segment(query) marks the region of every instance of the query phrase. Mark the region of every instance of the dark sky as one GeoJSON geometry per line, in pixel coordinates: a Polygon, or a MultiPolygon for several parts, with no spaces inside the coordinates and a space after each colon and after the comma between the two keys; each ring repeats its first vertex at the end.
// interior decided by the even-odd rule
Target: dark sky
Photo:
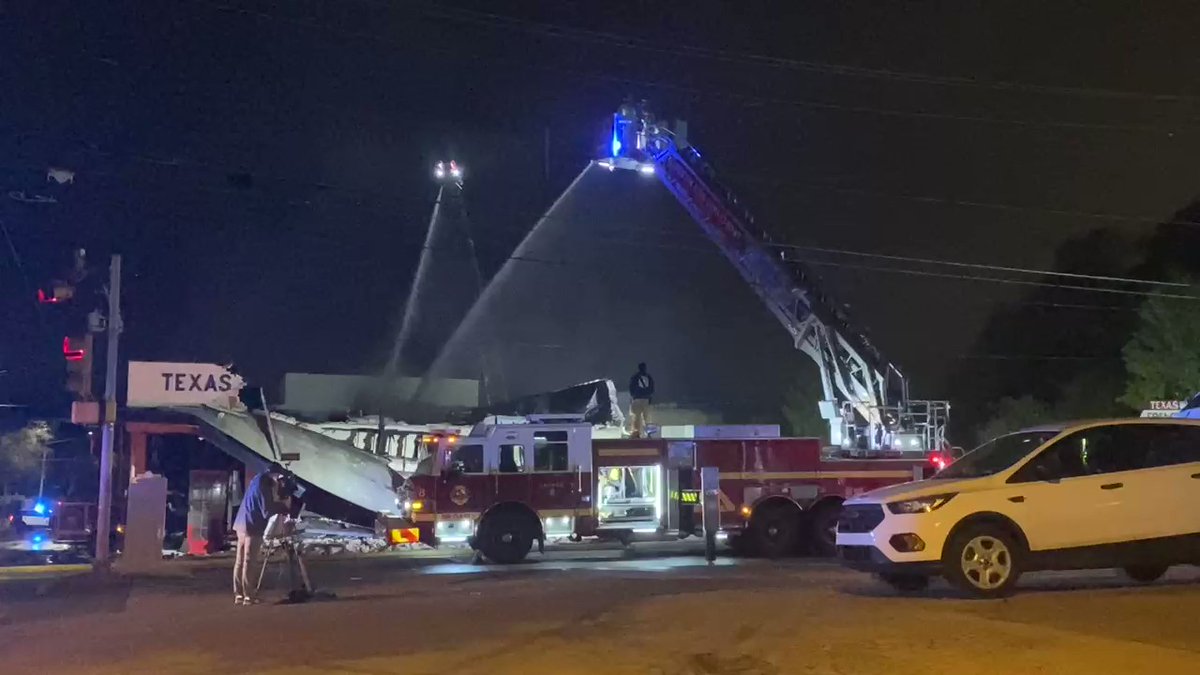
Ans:
{"type": "MultiPolygon", "coordinates": [[[[534,2],[389,2],[381,0],[262,2],[207,0],[0,3],[0,213],[25,273],[1,243],[0,401],[30,401],[58,388],[58,315],[35,315],[28,286],[46,283],[76,245],[86,245],[96,261],[115,250],[126,255],[127,354],[148,360],[237,360],[251,377],[273,384],[284,371],[365,372],[380,365],[389,349],[435,195],[428,167],[450,153],[468,164],[470,206],[490,271],[496,268],[534,221],[593,154],[603,122],[627,92],[647,98],[666,115],[689,119],[692,139],[765,223],[797,244],[1043,268],[1061,241],[1099,226],[1147,227],[1197,197],[1195,159],[1200,149],[1200,10],[1186,6],[1079,3],[907,3],[838,2],[768,3],[534,2]],[[46,186],[48,165],[75,170],[73,186],[46,186]],[[1146,223],[1066,215],[1056,211],[1144,216],[1146,223]],[[53,195],[54,204],[19,202],[8,193],[53,195]],[[939,200],[1031,207],[1020,209],[948,204],[939,200]],[[553,31],[531,21],[604,33],[553,31]],[[460,10],[500,12],[521,22],[460,10]]],[[[827,282],[892,359],[908,367],[918,394],[936,396],[997,301],[1014,297],[1009,287],[822,266],[827,282]]]]}

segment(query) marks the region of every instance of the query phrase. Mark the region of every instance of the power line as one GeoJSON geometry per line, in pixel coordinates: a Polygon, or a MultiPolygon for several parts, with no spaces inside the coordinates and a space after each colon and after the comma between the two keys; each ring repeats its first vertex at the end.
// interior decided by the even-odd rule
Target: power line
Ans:
{"type": "MultiPolygon", "coordinates": [[[[408,6],[425,15],[478,25],[493,24],[562,39],[582,39],[623,48],[719,61],[868,79],[880,79],[941,86],[963,87],[1045,94],[1166,102],[1200,102],[1200,97],[1183,94],[1142,92],[1079,86],[1059,86],[1000,80],[980,80],[972,78],[838,64],[700,47],[684,44],[675,44],[669,47],[626,34],[598,31],[528,20],[510,16],[456,7],[433,5],[408,6]]],[[[386,0],[364,0],[372,4],[394,6],[386,0]]]]}
{"type": "MultiPolygon", "coordinates": [[[[759,175],[736,172],[721,172],[722,176],[780,187],[790,187],[887,199],[897,199],[937,205],[1007,211],[1140,224],[1152,226],[1166,225],[1188,227],[1200,227],[1200,221],[1174,218],[1164,219],[1160,217],[1026,205],[992,201],[955,199],[950,197],[889,192],[856,187],[777,179],[759,175]]],[[[199,160],[181,156],[161,157],[136,151],[125,153],[104,149],[98,144],[83,138],[74,138],[84,151],[101,156],[128,160],[160,168],[182,168],[189,167],[211,170],[225,175],[247,173],[243,168],[199,160]]],[[[343,186],[324,181],[288,178],[255,171],[248,174],[276,183],[291,184],[323,192],[343,192],[377,199],[387,195],[366,189],[343,186]]],[[[28,137],[45,137],[38,134],[22,131],[13,135],[28,137]]],[[[88,173],[118,177],[117,173],[91,171],[88,173]]],[[[19,169],[43,170],[41,166],[35,167],[31,165],[19,169]]]]}
{"type": "MultiPolygon", "coordinates": [[[[1162,298],[1195,301],[1200,301],[1200,296],[1139,290],[1065,284],[1017,279],[936,272],[906,268],[873,266],[831,261],[783,258],[784,262],[789,262],[817,266],[839,268],[976,282],[993,283],[1111,294],[1126,296],[1162,298]]],[[[601,245],[661,248],[674,251],[698,253],[718,253],[714,250],[675,244],[601,238],[597,238],[596,242],[601,245]]],[[[528,263],[564,268],[580,268],[580,264],[564,257],[555,259],[514,253],[499,260],[502,264],[507,262],[528,263]]],[[[1114,310],[1124,310],[1132,308],[1098,305],[1076,305],[1068,303],[1042,303],[1051,307],[1114,310]]]]}
{"type": "Polygon", "coordinates": [[[855,264],[808,260],[791,260],[810,265],[827,266],[878,272],[982,282],[1052,288],[1121,295],[1200,301],[1200,296],[1134,290],[1084,286],[992,277],[985,277],[899,268],[881,267],[855,264]]]}
{"type": "MultiPolygon", "coordinates": [[[[953,121],[1032,128],[1056,128],[1094,131],[1169,134],[1182,129],[1200,129],[1196,124],[1173,124],[1166,126],[1139,124],[1117,124],[990,117],[978,115],[967,115],[921,110],[904,110],[862,105],[841,104],[824,101],[787,99],[747,95],[735,92],[700,88],[674,83],[608,75],[594,72],[573,70],[555,66],[507,61],[504,67],[566,74],[574,78],[580,77],[638,87],[676,91],[692,95],[740,101],[757,106],[772,105],[836,112],[943,121],[953,121]]],[[[205,0],[188,0],[227,13],[234,13],[301,26],[310,29],[356,39],[363,39],[394,47],[395,42],[375,33],[343,29],[322,23],[221,4],[205,0]]],[[[458,57],[464,56],[460,50],[425,45],[424,50],[458,57]]],[[[487,64],[496,65],[496,59],[488,59],[487,64]]]]}
{"type": "MultiPolygon", "coordinates": [[[[773,243],[766,246],[782,249],[806,251],[922,264],[1067,278],[1122,283],[1155,285],[1167,287],[1186,288],[1191,285],[1185,283],[1102,275],[1074,273],[1049,270],[896,255],[825,247],[773,243]]],[[[670,250],[707,253],[710,249],[682,246],[676,243],[663,243],[632,239],[621,240],[589,234],[572,233],[573,238],[586,238],[603,245],[662,248],[670,250]]],[[[922,271],[902,268],[874,268],[827,261],[805,260],[792,260],[807,264],[851,268],[920,275],[922,271]]],[[[1015,284],[1030,283],[1017,280],[975,276],[926,273],[926,276],[1015,284]]],[[[570,266],[565,260],[512,255],[503,259],[551,265],[570,266]]],[[[1035,283],[1035,285],[1101,292],[1123,292],[1115,289],[1035,283]]],[[[195,186],[197,190],[234,196],[242,196],[244,192],[228,189],[210,188],[195,186]]],[[[652,232],[662,233],[662,230],[648,230],[621,225],[611,231],[641,234],[652,232]]],[[[707,241],[699,230],[680,231],[665,233],[692,236],[698,241],[707,241]]],[[[384,216],[392,216],[392,212],[377,208],[369,208],[359,202],[355,202],[356,206],[384,216]]],[[[491,228],[524,233],[527,228],[501,227],[491,228]]],[[[289,199],[288,204],[294,206],[312,206],[289,199]]],[[[541,220],[563,220],[559,217],[543,215],[541,220]]],[[[1121,309],[1096,305],[1095,309],[1121,309]]],[[[484,237],[495,241],[495,237],[484,237]]]]}
{"type": "Polygon", "coordinates": [[[1031,213],[1152,225],[1173,225],[1195,227],[1200,227],[1200,221],[1181,219],[1162,219],[1161,217],[1119,214],[1107,212],[1024,205],[1002,202],[957,199],[948,197],[890,192],[843,186],[782,180],[740,173],[723,173],[753,182],[765,183],[777,186],[845,193],[878,198],[899,199],[932,204],[1031,213]]]}
{"type": "Polygon", "coordinates": [[[24,283],[28,297],[34,306],[34,310],[41,328],[45,333],[49,330],[42,312],[42,308],[35,298],[35,288],[20,256],[4,219],[0,218],[0,230],[3,234],[13,263],[24,283]]]}
{"type": "Polygon", "coordinates": [[[974,263],[866,252],[832,248],[783,244],[770,244],[771,247],[878,259],[965,268],[1077,279],[1184,288],[1189,288],[1191,284],[1180,282],[1172,282],[1124,277],[1066,272],[978,263],[974,263]]]}

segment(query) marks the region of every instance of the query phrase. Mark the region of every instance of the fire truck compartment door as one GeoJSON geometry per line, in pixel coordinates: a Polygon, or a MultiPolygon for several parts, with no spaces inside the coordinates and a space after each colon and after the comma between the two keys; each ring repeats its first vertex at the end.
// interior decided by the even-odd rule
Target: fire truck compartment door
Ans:
{"type": "Polygon", "coordinates": [[[591,429],[587,427],[571,429],[569,437],[568,452],[568,464],[571,469],[583,472],[590,472],[592,468],[592,456],[591,429]]]}

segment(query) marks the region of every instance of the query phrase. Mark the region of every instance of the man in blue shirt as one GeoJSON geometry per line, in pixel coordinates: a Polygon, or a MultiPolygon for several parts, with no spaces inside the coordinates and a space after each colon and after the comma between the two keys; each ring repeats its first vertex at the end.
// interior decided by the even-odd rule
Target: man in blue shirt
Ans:
{"type": "Polygon", "coordinates": [[[277,493],[280,479],[285,470],[277,464],[272,464],[266,471],[254,477],[248,484],[233,526],[237,536],[236,554],[233,575],[235,604],[249,605],[258,603],[255,585],[251,583],[251,564],[258,559],[267,523],[272,515],[286,512],[286,505],[277,493]]]}

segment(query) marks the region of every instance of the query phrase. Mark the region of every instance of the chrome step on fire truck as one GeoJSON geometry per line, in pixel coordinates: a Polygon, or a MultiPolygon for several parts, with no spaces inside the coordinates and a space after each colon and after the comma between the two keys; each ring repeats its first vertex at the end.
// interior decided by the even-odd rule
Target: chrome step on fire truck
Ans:
{"type": "Polygon", "coordinates": [[[833,552],[835,524],[842,500],[875,488],[921,478],[929,467],[927,458],[903,457],[849,458],[830,455],[817,439],[781,437],[661,439],[593,438],[593,427],[572,416],[544,416],[524,418],[489,418],[476,425],[469,435],[431,434],[424,439],[432,451],[399,490],[397,502],[409,524],[418,530],[420,542],[433,546],[465,541],[495,563],[513,563],[523,560],[536,542],[540,551],[547,540],[594,538],[622,542],[700,536],[699,468],[716,467],[720,473],[720,537],[736,548],[769,556],[781,556],[803,547],[824,555],[833,552]]]}

